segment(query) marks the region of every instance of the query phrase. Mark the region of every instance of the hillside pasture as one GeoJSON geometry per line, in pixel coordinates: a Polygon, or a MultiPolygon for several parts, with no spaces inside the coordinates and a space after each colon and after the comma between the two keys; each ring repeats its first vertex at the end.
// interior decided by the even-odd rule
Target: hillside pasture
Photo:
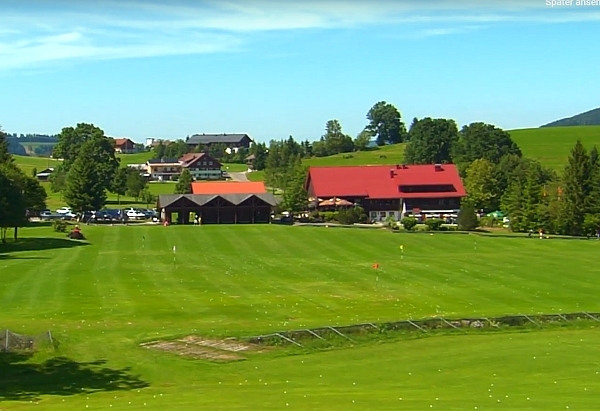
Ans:
{"type": "Polygon", "coordinates": [[[593,409],[600,399],[600,363],[595,359],[600,353],[600,336],[594,326],[513,333],[469,334],[367,343],[339,350],[296,352],[278,348],[249,355],[245,361],[220,364],[142,348],[140,343],[194,335],[212,339],[249,336],[284,330],[442,316],[457,317],[600,311],[596,290],[600,285],[600,269],[595,262],[600,241],[480,236],[461,234],[393,234],[389,231],[266,225],[258,226],[189,226],[83,227],[90,245],[69,241],[43,227],[23,229],[21,243],[0,245],[3,285],[0,289],[1,326],[28,335],[50,330],[61,344],[56,352],[40,352],[25,363],[13,357],[0,361],[0,399],[6,409],[29,409],[33,400],[38,410],[97,409],[229,410],[254,408],[307,410],[390,409],[559,409],[593,409]],[[371,267],[376,261],[381,267],[377,273],[371,267]],[[404,245],[404,259],[400,258],[400,244],[404,245]]]}
{"type": "Polygon", "coordinates": [[[553,169],[558,172],[562,171],[567,162],[568,157],[577,140],[580,139],[585,147],[589,150],[595,145],[600,146],[600,126],[574,126],[572,127],[549,127],[530,129],[510,130],[510,135],[522,150],[524,156],[536,159],[544,165],[553,169]]]}

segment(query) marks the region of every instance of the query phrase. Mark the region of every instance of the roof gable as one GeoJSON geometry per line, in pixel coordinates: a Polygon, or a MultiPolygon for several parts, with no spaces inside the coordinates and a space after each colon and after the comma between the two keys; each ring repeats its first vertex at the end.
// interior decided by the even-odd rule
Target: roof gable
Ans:
{"type": "Polygon", "coordinates": [[[246,134],[237,133],[231,134],[224,133],[220,134],[195,134],[190,136],[186,143],[192,145],[202,144],[221,143],[240,143],[246,139],[252,142],[252,139],[246,134]]]}
{"type": "Polygon", "coordinates": [[[211,156],[205,153],[188,153],[180,158],[178,162],[182,163],[183,167],[191,167],[197,164],[200,160],[205,161],[212,161],[216,165],[220,166],[222,164],[211,156]]]}
{"type": "Polygon", "coordinates": [[[116,148],[117,147],[120,147],[126,145],[135,145],[135,143],[131,140],[128,138],[117,138],[115,139],[114,139],[116,148]]]}
{"type": "Polygon", "coordinates": [[[150,159],[146,162],[149,164],[179,164],[179,160],[175,158],[163,158],[159,159],[155,158],[154,159],[150,159]]]}
{"type": "Polygon", "coordinates": [[[225,194],[219,195],[197,194],[176,194],[160,195],[158,201],[158,208],[175,207],[185,205],[189,207],[191,202],[192,203],[200,207],[208,205],[219,198],[233,205],[239,205],[251,198],[254,197],[266,205],[275,206],[277,202],[274,196],[270,193],[261,193],[257,194],[225,194]]]}

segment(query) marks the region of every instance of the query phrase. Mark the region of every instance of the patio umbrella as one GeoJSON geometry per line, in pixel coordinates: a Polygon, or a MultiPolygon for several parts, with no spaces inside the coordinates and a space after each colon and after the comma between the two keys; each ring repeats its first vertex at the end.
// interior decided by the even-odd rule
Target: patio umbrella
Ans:
{"type": "Polygon", "coordinates": [[[504,216],[504,214],[500,211],[498,210],[487,214],[488,217],[499,218],[505,217],[504,216]]]}
{"type": "Polygon", "coordinates": [[[354,204],[349,201],[342,199],[336,199],[335,204],[337,206],[351,206],[354,204]]]}

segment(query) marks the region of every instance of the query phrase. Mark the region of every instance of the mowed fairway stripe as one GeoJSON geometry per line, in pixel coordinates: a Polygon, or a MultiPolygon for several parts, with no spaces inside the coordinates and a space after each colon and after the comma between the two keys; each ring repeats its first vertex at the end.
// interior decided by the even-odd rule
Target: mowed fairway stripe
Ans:
{"type": "Polygon", "coordinates": [[[166,236],[169,232],[161,227],[149,226],[151,227],[136,227],[130,232],[131,238],[131,242],[134,246],[133,252],[136,257],[130,261],[130,267],[133,271],[132,275],[136,282],[139,286],[137,292],[143,294],[139,296],[138,304],[146,310],[151,310],[157,313],[171,313],[177,311],[181,311],[181,305],[180,301],[169,298],[169,293],[165,292],[166,288],[163,283],[159,283],[159,278],[163,278],[163,264],[165,264],[165,259],[171,264],[169,269],[174,269],[171,259],[163,256],[162,251],[169,246],[166,244],[169,242],[166,236]]]}
{"type": "Polygon", "coordinates": [[[146,270],[147,283],[152,283],[154,287],[154,295],[169,305],[160,307],[162,315],[171,318],[185,318],[192,319],[205,309],[200,296],[194,289],[197,270],[194,266],[194,256],[189,247],[190,239],[186,236],[179,233],[191,227],[149,227],[147,240],[151,237],[150,241],[152,252],[144,255],[151,269],[146,270]],[[172,252],[175,245],[176,253],[172,252]]]}
{"type": "Polygon", "coordinates": [[[95,296],[94,303],[95,307],[102,307],[105,319],[112,319],[119,318],[129,321],[135,315],[135,307],[125,283],[127,274],[123,272],[124,261],[133,258],[128,240],[123,234],[124,227],[118,226],[97,226],[94,231],[95,237],[94,254],[88,257],[90,261],[91,267],[96,283],[93,288],[95,296]]]}

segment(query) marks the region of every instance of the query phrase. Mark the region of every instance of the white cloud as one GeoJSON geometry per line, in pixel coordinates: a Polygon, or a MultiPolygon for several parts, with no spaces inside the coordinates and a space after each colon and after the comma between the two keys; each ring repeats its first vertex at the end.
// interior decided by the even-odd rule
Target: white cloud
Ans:
{"type": "Polygon", "coordinates": [[[275,3],[265,0],[208,0],[201,4],[172,0],[169,5],[161,4],[157,0],[77,2],[63,0],[27,9],[3,10],[3,26],[0,30],[0,70],[41,64],[48,61],[131,58],[167,55],[223,52],[239,50],[252,39],[252,33],[287,30],[350,28],[360,26],[390,24],[410,38],[450,35],[472,30],[480,25],[505,22],[528,23],[555,23],[600,21],[600,12],[587,8],[566,7],[559,10],[545,6],[545,0],[506,0],[502,1],[440,0],[403,1],[399,0],[348,1],[344,0],[303,0],[275,3]]]}

